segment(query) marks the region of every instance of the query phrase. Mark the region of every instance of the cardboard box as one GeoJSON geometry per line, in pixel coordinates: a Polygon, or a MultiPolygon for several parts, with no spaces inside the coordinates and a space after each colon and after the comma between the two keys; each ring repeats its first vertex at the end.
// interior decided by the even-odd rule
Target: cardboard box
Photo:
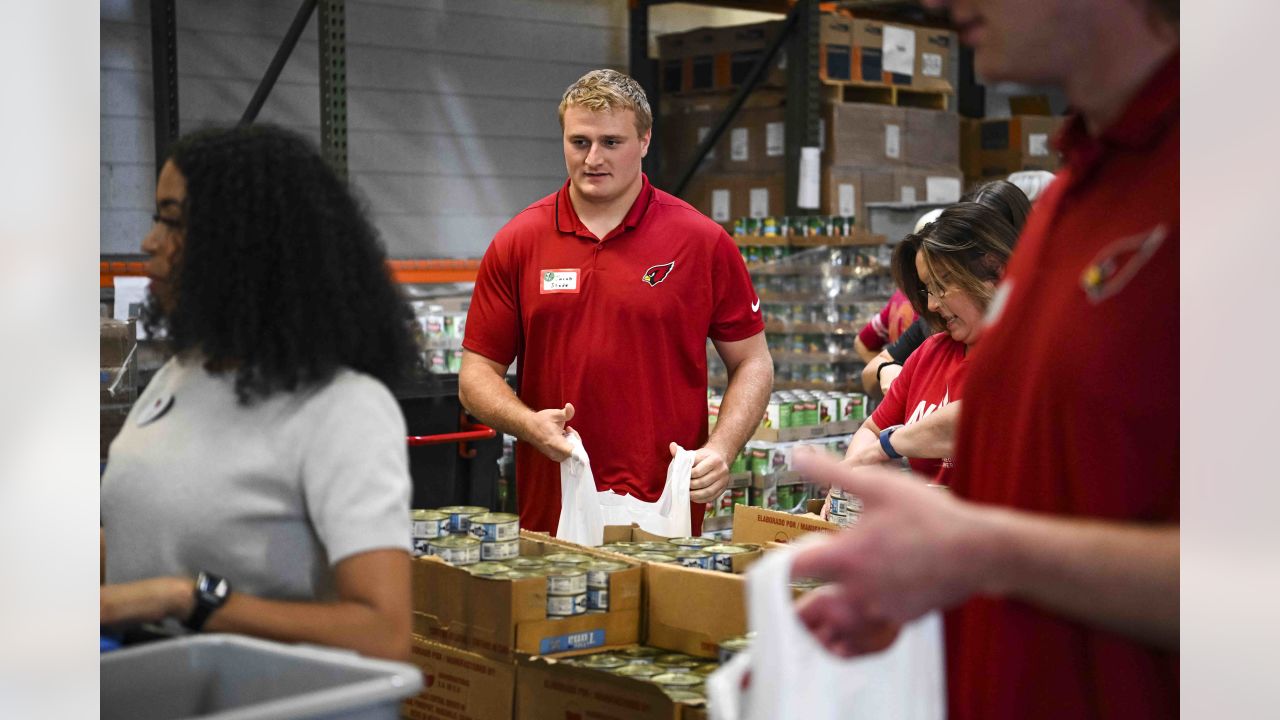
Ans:
{"type": "Polygon", "coordinates": [[[851,166],[872,167],[901,164],[905,160],[903,142],[906,126],[906,115],[903,108],[885,105],[841,103],[823,107],[824,134],[823,145],[823,161],[834,166],[851,166]]]}
{"type": "Polygon", "coordinates": [[[961,163],[960,150],[960,123],[958,114],[946,111],[918,108],[904,108],[905,121],[902,160],[907,166],[922,167],[940,167],[959,168],[961,163]]]}
{"type": "Polygon", "coordinates": [[[967,178],[981,176],[981,127],[982,123],[981,119],[960,118],[960,165],[963,175],[967,178]]]}
{"type": "MultiPolygon", "coordinates": [[[[657,36],[662,91],[666,93],[693,92],[734,88],[742,84],[756,61],[766,50],[773,37],[782,28],[783,20],[737,26],[698,28],[680,33],[657,36]]],[[[761,81],[763,85],[779,87],[785,84],[785,54],[780,50],[761,81]]]]}
{"type": "MultiPolygon", "coordinates": [[[[608,526],[604,528],[603,542],[607,544],[617,542],[636,542],[665,541],[671,539],[646,532],[634,524],[630,526],[608,526]]],[[[761,551],[755,551],[741,554],[733,557],[731,573],[685,568],[701,573],[707,573],[718,576],[741,575],[762,555],[761,551]]],[[[653,563],[643,563],[647,567],[653,563]]],[[[613,557],[624,557],[614,555],[609,553],[613,557]]]]}
{"type": "Polygon", "coordinates": [[[515,660],[496,660],[436,642],[416,634],[412,638],[411,661],[423,671],[423,689],[418,695],[402,702],[400,716],[405,720],[488,720],[513,717],[517,672],[515,660]]]}
{"type": "Polygon", "coordinates": [[[452,566],[435,557],[416,558],[413,562],[413,608],[421,617],[423,634],[429,639],[499,659],[508,659],[513,653],[546,654],[604,646],[636,643],[641,635],[641,564],[619,555],[560,541],[543,534],[521,531],[521,555],[538,555],[569,551],[628,561],[633,567],[610,576],[610,611],[603,614],[589,614],[565,618],[550,618],[546,616],[547,588],[543,577],[511,581],[472,576],[465,568],[452,566]]]}
{"type": "MultiPolygon", "coordinates": [[[[804,535],[814,532],[827,532],[839,530],[837,525],[820,519],[817,515],[798,515],[756,507],[739,505],[734,508],[734,541],[760,544],[775,543],[789,543],[804,535]]],[[[823,501],[819,499],[815,501],[820,511],[823,501]]]]}
{"type": "Polygon", "coordinates": [[[825,81],[838,82],[846,82],[853,79],[852,70],[853,19],[847,16],[824,12],[819,19],[819,78],[825,81]]]}
{"type": "Polygon", "coordinates": [[[687,200],[696,208],[718,223],[730,223],[740,217],[754,217],[759,218],[785,215],[784,188],[784,179],[781,173],[766,173],[762,174],[727,174],[705,175],[700,178],[700,186],[697,194],[691,193],[687,200]]]}
{"type": "Polygon", "coordinates": [[[857,227],[867,228],[866,202],[884,202],[896,200],[893,172],[889,168],[829,167],[824,168],[821,183],[821,197],[820,214],[845,216],[855,215],[857,227]]]}
{"type": "Polygon", "coordinates": [[[958,42],[957,35],[951,31],[934,28],[916,27],[916,73],[913,77],[912,88],[923,90],[952,92],[954,89],[950,80],[953,72],[951,64],[951,55],[958,42]]]}
{"type": "Polygon", "coordinates": [[[852,24],[853,68],[853,80],[862,82],[904,86],[911,86],[916,72],[916,30],[914,26],[890,23],[862,18],[854,18],[852,24]],[[891,40],[886,52],[885,41],[887,35],[891,40]]]}
{"type": "Polygon", "coordinates": [[[726,172],[759,174],[764,173],[783,173],[785,168],[785,110],[781,107],[765,108],[744,108],[740,110],[724,136],[723,148],[719,156],[719,167],[726,172]]]}
{"type": "Polygon", "coordinates": [[[1066,118],[1051,116],[1019,115],[1006,119],[983,120],[979,129],[979,175],[986,177],[1005,176],[1013,172],[1036,169],[1053,171],[1059,167],[1059,156],[1049,143],[1061,127],[1066,118]]]}
{"type": "Polygon", "coordinates": [[[726,639],[744,634],[748,628],[745,603],[746,583],[743,574],[730,574],[666,564],[646,564],[645,569],[646,603],[646,644],[670,649],[701,657],[716,658],[718,645],[726,639]]]}
{"type": "Polygon", "coordinates": [[[952,203],[958,201],[962,193],[963,177],[958,168],[935,168],[929,169],[901,168],[894,171],[894,187],[896,195],[894,201],[906,203],[952,203]]]}

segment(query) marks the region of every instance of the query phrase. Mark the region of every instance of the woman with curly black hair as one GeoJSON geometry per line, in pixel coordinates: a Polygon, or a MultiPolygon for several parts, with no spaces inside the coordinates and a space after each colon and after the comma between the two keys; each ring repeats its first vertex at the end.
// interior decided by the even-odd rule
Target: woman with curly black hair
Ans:
{"type": "Polygon", "coordinates": [[[103,574],[101,621],[108,626],[158,623],[339,646],[382,657],[407,658],[410,631],[409,478],[404,419],[388,387],[412,361],[408,309],[392,281],[375,231],[347,187],[303,138],[277,127],[256,126],[196,133],[175,143],[157,181],[155,222],[143,242],[152,286],[144,323],[167,338],[175,353],[150,382],[112,445],[101,487],[103,574]]]}

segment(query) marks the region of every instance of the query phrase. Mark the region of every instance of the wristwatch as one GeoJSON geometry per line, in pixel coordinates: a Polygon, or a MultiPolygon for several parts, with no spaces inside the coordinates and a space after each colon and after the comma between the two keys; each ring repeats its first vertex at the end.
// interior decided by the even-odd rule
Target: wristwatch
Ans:
{"type": "Polygon", "coordinates": [[[903,427],[903,425],[899,424],[887,428],[881,431],[879,435],[879,441],[882,448],[888,457],[892,459],[901,459],[903,456],[894,449],[891,443],[891,437],[894,432],[903,427]]]}
{"type": "Polygon", "coordinates": [[[231,585],[227,579],[201,570],[195,582],[194,589],[195,605],[191,615],[184,624],[192,631],[200,631],[212,613],[224,605],[231,594],[231,585]]]}

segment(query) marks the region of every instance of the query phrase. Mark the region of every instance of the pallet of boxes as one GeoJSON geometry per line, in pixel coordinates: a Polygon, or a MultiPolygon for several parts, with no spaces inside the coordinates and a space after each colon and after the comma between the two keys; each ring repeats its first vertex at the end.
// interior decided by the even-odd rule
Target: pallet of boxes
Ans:
{"type": "Polygon", "coordinates": [[[1048,102],[1039,97],[1010,98],[1010,117],[962,120],[961,148],[965,187],[970,190],[990,180],[1003,179],[1016,172],[1035,170],[1054,172],[1059,168],[1060,159],[1051,142],[1062,126],[1066,118],[1052,115],[1048,102]]]}
{"type": "MultiPolygon", "coordinates": [[[[835,525],[764,509],[741,520],[742,533],[756,542],[657,537],[634,527],[608,527],[602,547],[584,547],[520,529],[514,516],[491,513],[483,508],[455,507],[414,511],[415,547],[426,553],[413,560],[414,631],[412,657],[424,674],[424,690],[401,707],[403,718],[508,718],[697,719],[706,717],[705,678],[746,643],[745,570],[778,540],[785,541],[773,528],[832,529],[835,525]]],[[[800,582],[798,593],[813,584],[800,582]]]]}
{"type": "MultiPolygon", "coordinates": [[[[957,43],[953,32],[828,12],[820,17],[819,74],[822,81],[820,215],[856,228],[868,228],[866,205],[877,202],[955,202],[961,193],[960,126],[953,99],[957,43]]],[[[764,235],[766,223],[798,235],[808,232],[808,218],[784,223],[785,79],[779,57],[690,181],[684,198],[732,232],[735,227],[764,235]]],[[[779,21],[735,27],[705,28],[658,38],[663,97],[658,121],[664,183],[671,184],[730,101],[733,92],[783,23],[779,21]]]]}

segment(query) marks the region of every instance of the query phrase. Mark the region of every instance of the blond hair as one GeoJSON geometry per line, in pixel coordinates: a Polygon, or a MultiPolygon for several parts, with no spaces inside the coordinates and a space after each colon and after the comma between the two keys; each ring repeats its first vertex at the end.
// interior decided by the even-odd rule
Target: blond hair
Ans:
{"type": "Polygon", "coordinates": [[[565,112],[569,106],[581,107],[592,112],[611,112],[619,109],[634,111],[638,135],[642,137],[652,128],[652,113],[644,91],[634,79],[623,73],[609,69],[599,69],[587,73],[568,87],[563,96],[558,109],[559,120],[563,130],[565,112]]]}

